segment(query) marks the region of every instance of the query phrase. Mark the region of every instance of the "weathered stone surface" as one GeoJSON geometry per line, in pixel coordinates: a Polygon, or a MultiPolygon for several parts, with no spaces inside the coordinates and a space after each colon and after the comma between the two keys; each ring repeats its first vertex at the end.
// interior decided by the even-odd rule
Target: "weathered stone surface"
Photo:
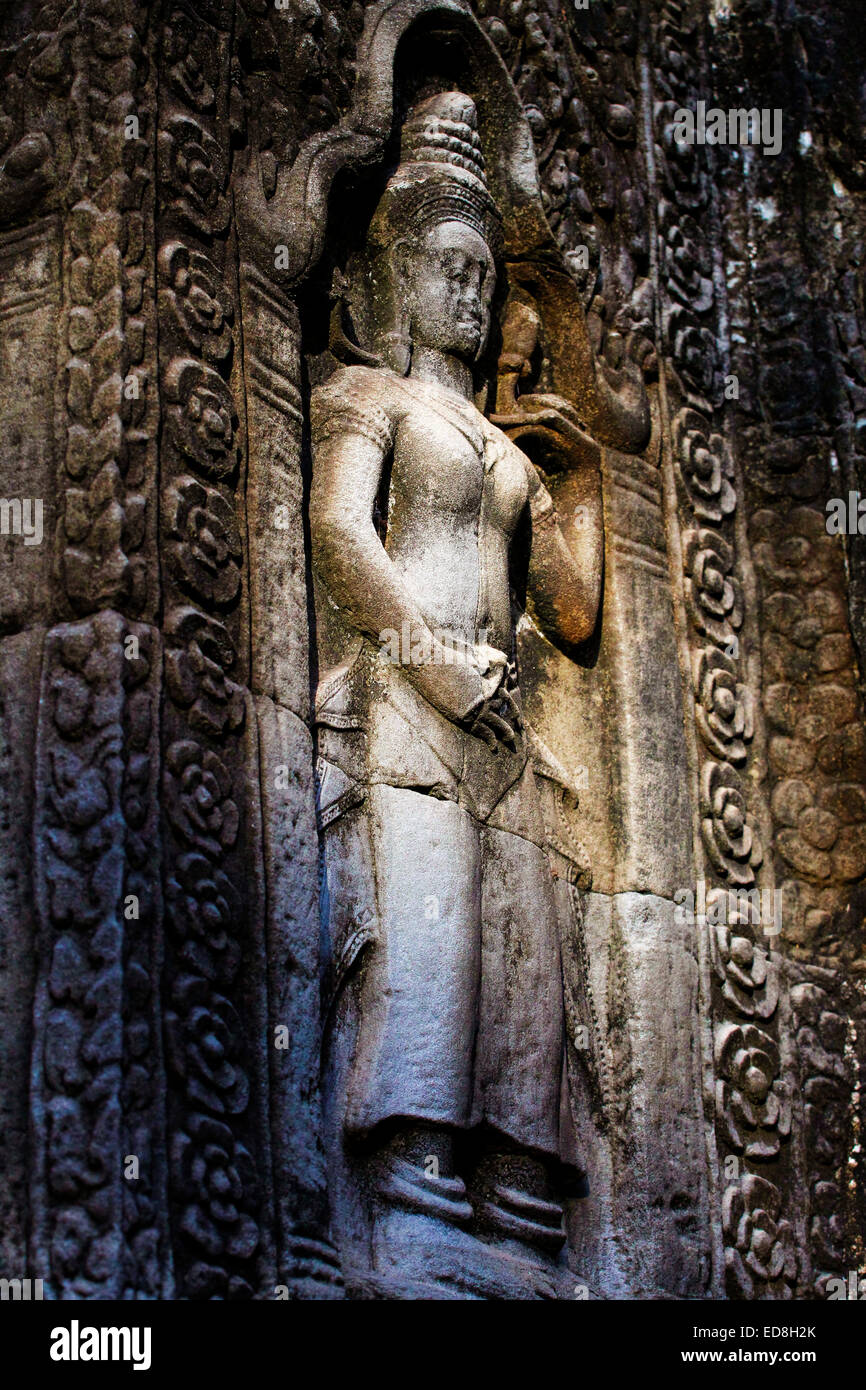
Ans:
{"type": "Polygon", "coordinates": [[[3,867],[0,912],[3,939],[0,948],[0,1034],[4,1082],[0,1115],[0,1206],[2,1277],[12,1278],[27,1266],[28,1156],[30,1050],[32,1038],[32,1000],[36,967],[35,924],[31,890],[33,793],[32,775],[39,676],[44,630],[38,628],[0,641],[0,700],[2,704],[2,757],[0,763],[0,839],[3,867]]]}
{"type": "Polygon", "coordinates": [[[819,1298],[859,1260],[865,1223],[862,1144],[866,763],[861,666],[866,648],[866,551],[857,503],[866,479],[866,322],[862,258],[866,182],[859,11],[853,0],[748,4],[454,0],[46,2],[6,6],[0,21],[0,705],[0,1015],[5,1083],[0,1118],[0,1274],[44,1278],[50,1298],[819,1298]],[[679,117],[699,107],[780,116],[779,149],[677,139],[679,117]]]}
{"type": "Polygon", "coordinates": [[[0,234],[0,378],[3,382],[5,447],[0,475],[0,496],[21,508],[15,535],[15,514],[5,519],[0,555],[2,591],[0,602],[0,631],[13,633],[49,620],[52,608],[51,540],[56,522],[55,491],[55,391],[57,386],[56,325],[60,299],[60,224],[52,216],[29,226],[0,234]]]}
{"type": "Polygon", "coordinates": [[[586,926],[595,997],[601,1001],[602,1031],[609,1054],[612,1100],[610,1154],[586,1203],[577,1203],[573,1215],[578,1266],[611,1297],[704,1297],[709,1292],[713,1257],[702,1097],[701,989],[696,926],[677,922],[675,903],[652,894],[625,893],[608,896],[593,892],[588,895],[586,926]]]}
{"type": "Polygon", "coordinates": [[[270,1079],[270,1109],[276,1207],[280,1230],[278,1281],[293,1285],[310,1297],[325,1297],[339,1289],[338,1263],[328,1242],[328,1199],[320,1120],[319,1081],[321,1030],[318,1020],[320,990],[318,870],[312,738],[306,724],[265,696],[257,696],[255,704],[258,733],[258,770],[250,769],[249,777],[261,779],[261,849],[265,878],[263,888],[267,914],[265,932],[268,1002],[266,1037],[270,1079]]]}

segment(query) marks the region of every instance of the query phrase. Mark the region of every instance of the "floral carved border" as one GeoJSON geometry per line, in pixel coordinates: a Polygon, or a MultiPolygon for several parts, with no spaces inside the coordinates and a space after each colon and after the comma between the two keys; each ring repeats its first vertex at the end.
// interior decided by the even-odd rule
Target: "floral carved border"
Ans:
{"type": "Polygon", "coordinates": [[[707,97],[699,75],[707,72],[703,6],[667,0],[651,21],[652,160],[656,188],[657,276],[663,364],[661,391],[668,432],[666,489],[672,526],[671,553],[681,559],[681,643],[688,708],[692,708],[698,830],[696,860],[705,885],[696,925],[701,934],[712,1029],[712,1056],[705,1059],[708,1111],[714,1115],[716,1184],[721,1218],[725,1292],[735,1298],[790,1298],[797,1275],[795,1227],[785,1208],[790,1155],[792,1082],[783,1055],[780,961],[774,947],[773,877],[764,850],[766,812],[760,788],[763,772],[762,728],[748,655],[755,616],[750,610],[753,570],[742,527],[742,487],[730,447],[725,402],[728,371],[725,298],[719,275],[712,150],[674,140],[674,113],[707,97]]]}

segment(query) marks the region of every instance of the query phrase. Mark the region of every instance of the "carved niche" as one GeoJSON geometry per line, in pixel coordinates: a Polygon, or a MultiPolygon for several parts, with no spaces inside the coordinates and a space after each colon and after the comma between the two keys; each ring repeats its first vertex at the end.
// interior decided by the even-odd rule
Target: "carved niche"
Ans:
{"type": "MultiPolygon", "coordinates": [[[[499,55],[464,4],[449,1],[373,6],[358,44],[355,98],[338,127],[312,136],[283,168],[255,144],[236,186],[243,283],[257,286],[247,338],[258,352],[280,291],[263,287],[274,279],[301,301],[301,346],[312,391],[312,460],[309,512],[315,615],[311,644],[321,854],[323,1114],[333,1237],[351,1287],[379,1294],[570,1296],[576,1273],[566,1248],[562,1203],[585,1190],[587,1157],[577,1154],[607,1122],[607,1081],[581,921],[591,870],[576,829],[578,788],[523,716],[522,633],[540,630],[576,657],[596,628],[604,549],[599,466],[602,444],[639,451],[649,440],[649,409],[639,364],[627,356],[612,368],[592,349],[580,292],[544,217],[529,124],[499,55]],[[466,343],[450,318],[472,319],[466,343]]],[[[271,557],[253,554],[262,577],[271,557]]],[[[274,700],[285,700],[274,671],[274,700]]]]}

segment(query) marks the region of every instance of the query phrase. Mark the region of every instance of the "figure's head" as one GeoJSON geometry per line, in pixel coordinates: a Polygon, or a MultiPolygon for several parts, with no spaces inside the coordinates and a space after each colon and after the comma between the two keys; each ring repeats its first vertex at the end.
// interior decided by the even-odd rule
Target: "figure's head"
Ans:
{"type": "Polygon", "coordinates": [[[407,371],[413,343],[455,354],[468,363],[475,363],[486,348],[496,276],[495,261],[502,237],[498,213],[488,190],[473,101],[459,92],[447,92],[420,102],[411,112],[402,131],[400,165],[386,187],[370,226],[369,249],[375,266],[377,345],[387,361],[399,371],[407,371]]]}
{"type": "Polygon", "coordinates": [[[412,344],[452,353],[473,364],[485,350],[490,324],[490,307],[495,285],[495,267],[490,249],[477,231],[463,222],[450,220],[435,223],[424,229],[415,246],[404,247],[398,274],[402,284],[409,337],[412,344]]]}

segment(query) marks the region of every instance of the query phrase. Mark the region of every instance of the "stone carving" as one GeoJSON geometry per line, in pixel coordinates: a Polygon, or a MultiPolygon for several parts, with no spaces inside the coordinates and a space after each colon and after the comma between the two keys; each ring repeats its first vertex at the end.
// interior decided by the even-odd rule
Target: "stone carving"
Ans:
{"type": "MultiPolygon", "coordinates": [[[[560,1124],[563,1018],[559,908],[553,890],[538,776],[566,782],[523,719],[509,584],[509,550],[528,521],[528,590],[537,619],[555,640],[573,648],[593,632],[600,580],[599,510],[591,447],[579,459],[587,523],[573,530],[528,460],[472,403],[473,370],[486,349],[501,233],[486,179],[473,102],[455,91],[416,105],[403,126],[400,163],[377,207],[351,300],[368,365],[345,366],[312,396],[314,464],[310,512],[314,563],[319,587],[319,808],[324,828],[329,944],[334,996],[328,1033],[334,1138],[357,1182],[367,1166],[375,1203],[358,1233],[337,1205],[345,1259],[356,1265],[371,1237],[373,1278],[408,1278],[416,1230],[442,1223],[442,1284],[456,1281],[464,1258],[478,1263],[483,1239],[509,1236],[553,1259],[564,1239],[556,1173],[580,1174],[580,1158],[560,1124]],[[370,273],[380,290],[373,305],[364,305],[359,291],[370,273]],[[388,656],[389,635],[402,635],[404,655],[388,656]],[[376,508],[387,464],[390,491],[376,508]],[[536,903],[531,922],[520,904],[536,903]]],[[[579,432],[548,398],[529,398],[521,418],[552,433],[579,432]]],[[[507,327],[503,350],[515,357],[507,327]]]]}
{"type": "Polygon", "coordinates": [[[168,1085],[167,1140],[175,1287],[180,1297],[244,1299],[276,1285],[272,1244],[261,1222],[269,1188],[267,1123],[263,1105],[265,987],[256,876],[250,865],[260,817],[249,771],[257,762],[256,726],[246,682],[249,665],[243,520],[238,498],[244,487],[245,444],[243,416],[237,405],[235,276],[222,238],[230,218],[229,70],[233,6],[208,5],[203,15],[180,4],[169,6],[161,33],[166,79],[160,86],[157,141],[157,257],[161,396],[164,410],[161,462],[161,536],[165,593],[165,706],[163,723],[166,952],[163,1005],[168,1085]]]}
{"type": "Polygon", "coordinates": [[[793,1228],[788,1221],[780,1220],[780,1194],[774,1184],[754,1174],[747,1174],[737,1186],[729,1187],[725,1194],[724,1209],[725,1234],[730,1242],[726,1249],[726,1265],[732,1290],[744,1298],[751,1298],[764,1291],[778,1298],[791,1298],[791,1283],[796,1275],[793,1228]]]}
{"type": "MultiPolygon", "coordinates": [[[[817,225],[807,232],[782,215],[765,225],[755,202],[768,195],[780,211],[824,196],[818,190],[857,184],[862,157],[861,101],[846,98],[832,68],[845,27],[833,6],[821,5],[811,14],[797,10],[812,49],[802,97],[791,117],[816,145],[809,154],[787,139],[771,181],[760,167],[722,197],[724,257],[728,270],[734,372],[743,386],[734,415],[735,447],[747,463],[745,504],[758,581],[772,838],[766,837],[781,888],[784,950],[799,963],[790,969],[796,1050],[795,1095],[803,1098],[794,1118],[809,1159],[799,1180],[804,1221],[799,1280],[804,1295],[827,1296],[827,1279],[859,1264],[857,1189],[862,1185],[862,1160],[851,1144],[863,1054],[833,1017],[857,1017],[847,972],[861,954],[862,834],[863,718],[859,687],[863,653],[851,644],[862,626],[862,540],[828,536],[824,509],[827,499],[862,487],[863,469],[858,433],[863,407],[857,364],[862,331],[862,277],[852,255],[860,236],[854,199],[841,199],[832,239],[822,247],[818,274],[808,260],[817,225]]],[[[715,59],[726,90],[745,103],[758,91],[781,90],[782,29],[772,29],[780,48],[755,50],[753,20],[736,37],[718,34],[715,59]]]]}
{"type": "Polygon", "coordinates": [[[790,914],[788,928],[794,938],[804,942],[833,931],[833,920],[852,883],[866,873],[861,786],[864,752],[859,706],[849,666],[853,656],[844,607],[838,592],[842,559],[817,512],[799,507],[790,514],[785,536],[774,542],[772,514],[761,508],[753,522],[758,570],[765,584],[765,709],[770,733],[769,752],[777,851],[782,862],[790,914]]]}
{"type": "Polygon", "coordinates": [[[791,0],[784,25],[766,6],[547,0],[166,0],[27,0],[0,14],[0,473],[0,1028],[5,1050],[0,1117],[0,1277],[43,1277],[49,1298],[571,1297],[576,1277],[605,1297],[821,1298],[862,1261],[863,927],[866,815],[862,685],[866,560],[862,535],[827,535],[825,501],[866,489],[863,102],[846,77],[857,36],[852,7],[791,0]],[[722,107],[785,106],[780,154],[679,143],[674,114],[711,96],[722,107]],[[704,897],[694,925],[671,927],[672,895],[697,880],[704,897]],[[42,538],[31,546],[15,528],[17,498],[43,503],[42,538]],[[388,601],[395,572],[416,608],[388,601]]]}
{"type": "Polygon", "coordinates": [[[190,591],[202,602],[222,606],[236,597],[240,584],[239,564],[242,548],[236,518],[229,503],[219,492],[200,483],[194,479],[181,477],[169,491],[167,499],[171,508],[169,527],[174,543],[168,551],[168,561],[179,583],[190,591]]]}
{"type": "Polygon", "coordinates": [[[790,1102],[784,1083],[779,1080],[780,1062],[776,1042],[757,1026],[727,1024],[720,1026],[716,1036],[716,1064],[721,1079],[717,1082],[717,1100],[720,1117],[726,1126],[732,1147],[753,1159],[771,1158],[778,1154],[781,1140],[790,1132],[790,1102]]]}
{"type": "Polygon", "coordinates": [[[75,612],[86,612],[112,606],[150,617],[155,607],[154,577],[146,562],[144,547],[153,530],[152,495],[155,472],[155,387],[150,375],[155,325],[151,298],[143,292],[152,275],[151,205],[153,178],[148,147],[141,133],[129,140],[121,118],[105,119],[109,103],[118,114],[152,98],[153,81],[138,63],[147,23],[147,8],[138,4],[130,16],[121,4],[97,0],[85,7],[94,35],[94,52],[81,44],[74,45],[76,126],[80,141],[70,185],[75,197],[69,224],[69,304],[67,329],[66,398],[69,413],[65,460],[66,472],[60,562],[68,599],[75,612]],[[117,28],[117,48],[107,35],[117,28]]]}
{"type": "Polygon", "coordinates": [[[230,794],[231,782],[229,773],[216,753],[191,740],[176,742],[167,750],[166,763],[168,771],[177,781],[169,806],[169,816],[174,827],[189,844],[214,858],[234,845],[237,835],[239,819],[238,809],[230,794]]]}
{"type": "Polygon", "coordinates": [[[71,149],[63,117],[74,75],[72,52],[75,24],[70,12],[59,15],[44,6],[43,23],[23,35],[19,43],[4,45],[0,86],[0,205],[4,222],[38,209],[69,174],[71,149]]]}
{"type": "Polygon", "coordinates": [[[828,1278],[846,1276],[852,1239],[856,1241],[856,1218],[852,1221],[847,1199],[856,1162],[850,1094],[856,1083],[857,1066],[851,1044],[855,1019],[863,1007],[848,996],[848,988],[831,970],[804,966],[801,977],[791,988],[796,1038],[804,1087],[804,1126],[809,1165],[808,1180],[813,1286],[818,1295],[825,1294],[828,1278]]]}
{"type": "Polygon", "coordinates": [[[169,417],[171,431],[178,448],[207,475],[230,481],[237,467],[237,451],[233,448],[235,419],[230,393],[224,381],[217,372],[205,364],[189,358],[174,358],[164,374],[164,388],[167,400],[173,404],[169,417]]]}
{"type": "Polygon", "coordinates": [[[745,762],[753,735],[753,701],[750,689],[737,681],[735,662],[724,653],[712,648],[704,648],[694,655],[694,684],[697,702],[696,715],[701,736],[708,749],[719,757],[738,765],[745,762]]]}
{"type": "Polygon", "coordinates": [[[193,727],[204,733],[218,734],[239,728],[244,722],[244,708],[241,688],[225,674],[235,663],[235,652],[224,626],[217,621],[206,617],[192,607],[175,609],[169,616],[167,626],[168,648],[166,660],[166,677],[169,690],[177,706],[190,709],[190,721],[193,727]]]}
{"type": "Polygon", "coordinates": [[[159,136],[160,173],[163,184],[172,190],[169,206],[182,223],[203,234],[210,235],[223,231],[228,223],[229,205],[223,193],[227,172],[218,142],[196,121],[181,114],[171,117],[159,136]]]}
{"type": "MultiPolygon", "coordinates": [[[[0,236],[0,278],[4,281],[0,304],[0,372],[12,399],[4,412],[8,464],[4,480],[4,496],[43,498],[43,535],[51,535],[54,508],[50,502],[56,470],[52,435],[55,327],[60,311],[60,228],[56,217],[47,217],[26,228],[12,230],[0,236]],[[34,351],[34,362],[22,348],[25,343],[34,351]]],[[[48,620],[52,606],[52,564],[47,544],[14,548],[7,540],[0,553],[0,629],[5,635],[25,631],[32,623],[48,620]]]]}
{"type": "Polygon", "coordinates": [[[725,1001],[732,1006],[738,1017],[771,1019],[775,1012],[779,998],[778,963],[770,958],[765,947],[760,941],[762,918],[762,897],[754,890],[748,890],[744,901],[739,890],[713,889],[707,895],[708,917],[712,924],[710,940],[712,958],[725,1001]],[[720,907],[722,920],[714,921],[711,916],[716,907],[720,907]]]}
{"type": "Polygon", "coordinates": [[[726,539],[711,531],[703,529],[688,533],[686,539],[685,562],[689,578],[687,582],[687,598],[690,615],[697,631],[709,637],[723,647],[732,646],[743,619],[743,600],[739,582],[733,572],[733,551],[726,539]]]}
{"type": "Polygon", "coordinates": [[[735,509],[736,497],[732,484],[733,465],[727,443],[721,435],[707,430],[705,417],[693,410],[687,409],[680,412],[674,423],[674,434],[679,458],[680,472],[696,515],[705,521],[718,523],[735,509]]]}
{"type": "Polygon", "coordinates": [[[162,1116],[156,1079],[160,1053],[156,975],[162,914],[151,849],[156,817],[152,786],[155,770],[154,695],[159,673],[159,651],[145,627],[127,627],[117,614],[106,614],[84,623],[55,629],[42,681],[46,715],[40,734],[42,859],[39,868],[43,968],[37,990],[36,1019],[41,1041],[35,1062],[36,1132],[34,1256],[58,1297],[122,1297],[131,1288],[159,1295],[165,1242],[165,1197],[157,1148],[162,1116]],[[141,1185],[126,1197],[122,1170],[123,1154],[136,1153],[142,1164],[141,1185]],[[137,661],[124,659],[123,639],[128,632],[141,643],[137,661]],[[131,894],[138,930],[131,938],[122,929],[131,894]]]}
{"type": "Polygon", "coordinates": [[[189,346],[210,361],[222,361],[232,347],[231,322],[234,309],[219,284],[217,269],[206,256],[192,250],[180,241],[166,243],[159,252],[159,274],[167,288],[160,292],[163,305],[176,316],[182,332],[189,346]]]}
{"type": "Polygon", "coordinates": [[[206,30],[201,29],[191,16],[180,9],[173,9],[164,30],[163,46],[169,81],[190,107],[199,111],[208,112],[214,107],[216,96],[213,84],[218,80],[214,61],[215,51],[206,30]]]}
{"type": "Polygon", "coordinates": [[[736,884],[749,885],[754,882],[754,871],[762,861],[762,849],[752,829],[747,822],[744,798],[734,770],[728,763],[719,764],[707,761],[702,770],[702,830],[705,846],[713,867],[720,876],[736,884]]]}
{"type": "MultiPolygon", "coordinates": [[[[667,0],[655,22],[657,217],[660,257],[668,271],[661,310],[667,353],[664,366],[680,491],[684,590],[691,654],[685,676],[694,689],[702,840],[706,869],[726,891],[709,890],[706,899],[728,900],[732,892],[756,893],[759,872],[766,883],[767,868],[759,827],[767,813],[750,780],[755,754],[755,698],[748,686],[743,651],[750,556],[741,553],[734,521],[741,495],[724,419],[721,384],[727,365],[720,354],[718,325],[727,305],[717,297],[721,282],[707,224],[714,215],[713,168],[706,150],[675,140],[671,120],[677,108],[693,109],[698,94],[691,74],[702,61],[706,38],[701,19],[678,0],[667,0]]],[[[783,1063],[777,1041],[779,981],[770,941],[759,945],[764,913],[736,908],[719,923],[706,918],[717,992],[714,996],[717,1141],[720,1165],[728,1154],[767,1164],[786,1158],[783,1143],[790,1131],[789,1097],[792,1081],[780,1075],[783,1063]],[[761,1018],[763,1029],[744,1020],[761,1018]]],[[[747,1172],[721,1195],[726,1289],[730,1297],[789,1296],[797,1271],[790,1226],[778,1222],[783,1200],[776,1170],[758,1178],[747,1172]]]]}

